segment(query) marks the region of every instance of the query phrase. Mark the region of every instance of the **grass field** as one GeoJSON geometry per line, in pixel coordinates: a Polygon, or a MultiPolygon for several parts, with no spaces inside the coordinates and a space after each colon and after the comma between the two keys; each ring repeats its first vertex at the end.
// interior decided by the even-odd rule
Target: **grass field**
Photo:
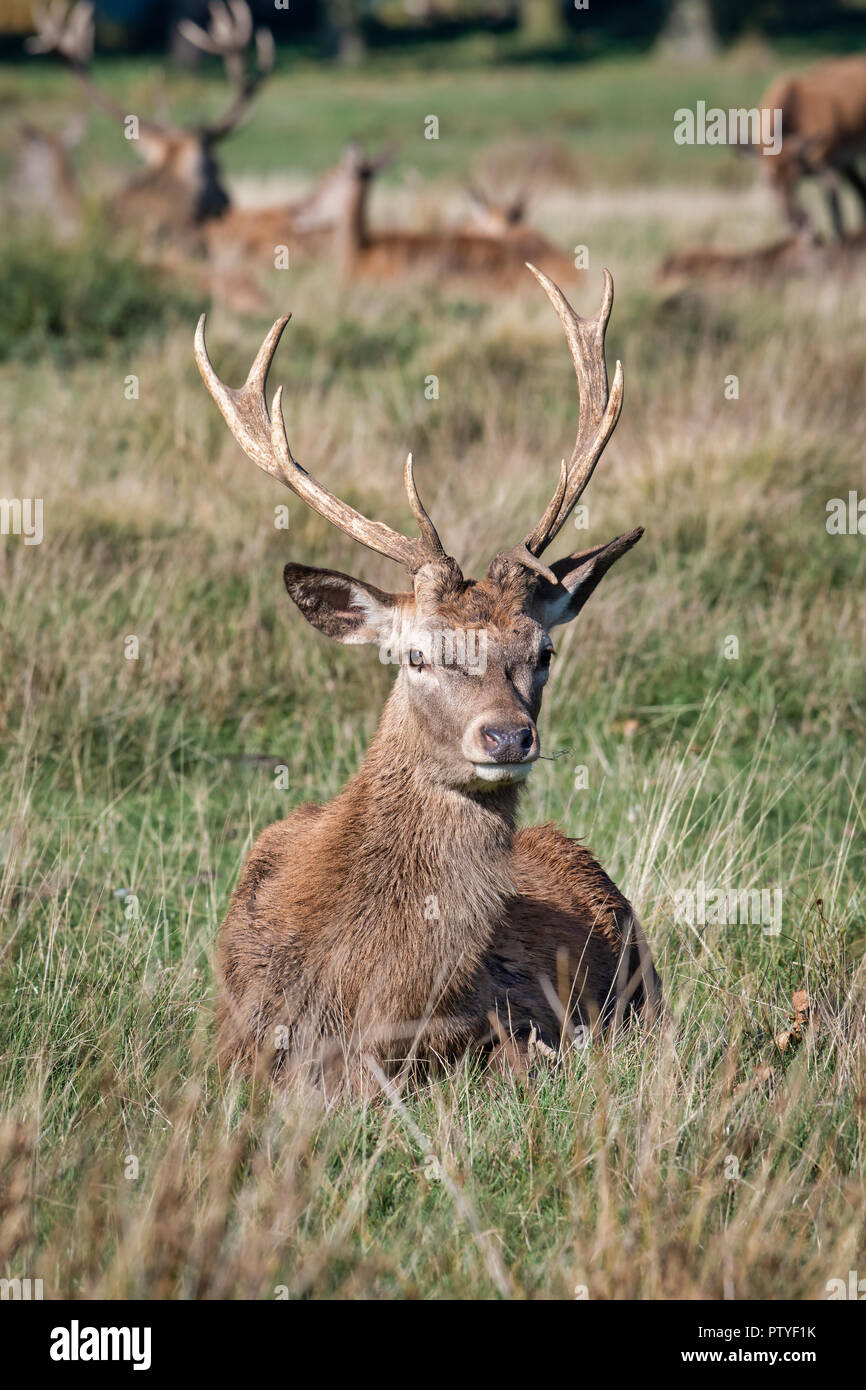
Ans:
{"type": "MultiPolygon", "coordinates": [[[[0,249],[0,494],[44,499],[44,541],[0,540],[0,815],[2,943],[0,1066],[0,1277],[42,1277],[47,1297],[680,1297],[825,1298],[827,1280],[866,1270],[866,998],[864,896],[866,541],[826,532],[827,500],[866,490],[866,278],[662,297],[653,276],[663,252],[704,239],[739,246],[776,234],[775,211],[731,153],[674,146],[671,112],[698,99],[750,105],[780,60],[766,56],[689,75],[639,60],[560,68],[380,69],[343,77],[284,66],[226,160],[242,197],[298,185],[329,164],[347,135],[402,140],[401,157],[375,205],[381,218],[412,220],[418,190],[439,216],[457,208],[464,177],[536,178],[535,221],[563,246],[587,244],[592,271],[576,307],[594,310],[605,264],[617,281],[608,355],[625,364],[624,416],[587,495],[590,528],[572,536],[574,550],[644,523],[648,533],[560,640],[541,728],[546,750],[568,753],[535,769],[521,808],[525,824],[550,819],[586,841],[641,914],[666,987],[668,1021],[610,1048],[572,1054],[532,1082],[486,1078],[472,1061],[418,1092],[322,1114],[310,1100],[251,1087],[216,1071],[212,1037],[214,940],[233,884],[255,833],[306,799],[329,799],[357,767],[390,683],[373,650],[330,647],[290,609],[279,573],[287,558],[331,565],[393,588],[400,579],[290,499],[290,532],[274,529],[274,508],[289,496],[242,458],[200,383],[190,349],[199,298],[134,266],[94,231],[77,251],[8,234],[0,249]],[[783,891],[781,931],[676,923],[676,894],[698,886],[783,891]],[[797,988],[808,988],[820,1020],[798,1048],[777,1046],[797,988]],[[440,114],[441,141],[422,140],[424,116],[440,114]]],[[[507,299],[430,284],[341,290],[328,263],[306,263],[267,280],[274,311],[295,314],[275,363],[294,452],[339,493],[396,526],[409,524],[398,478],[407,447],[445,543],[470,570],[522,535],[545,501],[576,426],[577,396],[561,328],[533,282],[507,299]],[[427,375],[439,376],[439,400],[424,399],[427,375]]],[[[60,123],[75,103],[66,74],[34,65],[0,73],[2,108],[60,123]]],[[[216,309],[210,319],[210,353],[226,379],[240,381],[267,324],[216,309]]],[[[192,82],[118,64],[103,74],[118,91],[195,106],[192,82]]],[[[123,160],[97,117],[76,158],[108,184],[123,160]]]]}

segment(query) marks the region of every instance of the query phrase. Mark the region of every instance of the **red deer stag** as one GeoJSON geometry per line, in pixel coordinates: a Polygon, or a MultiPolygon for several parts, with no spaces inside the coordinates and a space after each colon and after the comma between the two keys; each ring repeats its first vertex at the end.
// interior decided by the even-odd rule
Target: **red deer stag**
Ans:
{"type": "MultiPolygon", "coordinates": [[[[764,111],[781,111],[782,146],[778,154],[760,157],[761,170],[778,197],[789,226],[795,232],[812,231],[809,217],[795,196],[799,182],[805,176],[817,176],[824,185],[835,235],[842,240],[844,233],[839,191],[843,179],[854,189],[866,210],[866,184],[855,163],[866,153],[866,58],[855,56],[822,61],[799,75],[782,77],[772,84],[760,103],[764,111]]],[[[760,145],[744,149],[762,149],[760,145]]]]}
{"type": "MultiPolygon", "coordinates": [[[[232,100],[218,119],[197,127],[172,126],[139,117],[137,138],[130,142],[147,167],[112,200],[112,215],[150,236],[191,231],[228,211],[230,201],[215,154],[217,145],[237,128],[274,64],[274,44],[268,29],[253,30],[253,20],[245,0],[214,1],[208,31],[184,20],[180,27],[187,38],[199,47],[222,58],[233,88],[232,100]],[[254,42],[256,63],[251,68],[248,55],[254,42]]],[[[32,53],[56,52],[66,61],[92,100],[124,126],[131,114],[109,97],[93,80],[89,69],[93,54],[93,5],[80,0],[69,9],[65,0],[55,0],[45,7],[33,7],[38,34],[27,44],[32,53]]]]}
{"type": "Polygon", "coordinates": [[[413,272],[491,280],[504,288],[514,283],[529,258],[539,263],[541,268],[560,279],[575,281],[582,277],[568,257],[519,220],[507,226],[423,231],[407,230],[370,230],[368,215],[369,192],[373,178],[393,157],[391,151],[369,160],[360,145],[353,143],[345,151],[340,165],[343,172],[343,197],[335,228],[337,253],[342,278],[346,281],[369,277],[382,279],[413,272]]]}
{"type": "Polygon", "coordinates": [[[397,678],[362,767],[341,794],[326,806],[306,804],[259,836],[243,870],[220,936],[219,1050],[222,1063],[267,1061],[279,1074],[313,1051],[320,1080],[361,1085],[367,1056],[391,1072],[408,1058],[453,1059],[470,1049],[496,1051],[503,1064],[524,1065],[535,1041],[555,1049],[579,1025],[597,1032],[635,1010],[654,1011],[661,991],[643,932],[629,904],[585,847],[548,826],[515,830],[518,791],[541,752],[536,722],[553,654],[550,629],[574,619],[611,565],[640,539],[642,528],[548,565],[540,558],[570,517],[618,420],[622,398],[621,365],[608,386],[603,340],[614,294],[608,271],[601,308],[590,320],[578,317],[554,282],[530,265],[560,318],[570,346],[581,400],[575,448],[542,515],[519,546],[494,556],[483,580],[467,580],[445,549],[417,493],[410,454],[404,482],[420,535],[411,538],[367,518],[332,494],[296,461],[287,442],[279,387],[268,412],[266,375],[288,318],[278,319],[262,344],[243,387],[232,390],[219,379],[206,352],[204,315],[197,330],[195,354],[205,384],[245,454],[341,531],[402,566],[412,579],[412,591],[391,594],[343,573],[289,562],[283,576],[290,597],[317,631],[344,644],[373,643],[399,663],[397,678]]]}

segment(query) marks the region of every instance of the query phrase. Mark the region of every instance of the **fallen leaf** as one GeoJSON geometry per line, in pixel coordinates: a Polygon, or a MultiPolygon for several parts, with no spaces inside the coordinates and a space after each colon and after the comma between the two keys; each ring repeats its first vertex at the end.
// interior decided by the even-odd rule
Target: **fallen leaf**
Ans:
{"type": "Polygon", "coordinates": [[[734,1098],[740,1098],[753,1091],[763,1089],[770,1093],[774,1090],[776,1083],[775,1067],[768,1065],[757,1065],[753,1076],[747,1081],[740,1083],[733,1091],[734,1098]]]}
{"type": "Polygon", "coordinates": [[[792,1004],[794,1012],[794,1021],[791,1027],[777,1036],[775,1042],[782,1052],[800,1043],[807,1029],[814,1034],[816,1023],[815,1013],[807,991],[799,988],[792,996],[792,1004]]]}

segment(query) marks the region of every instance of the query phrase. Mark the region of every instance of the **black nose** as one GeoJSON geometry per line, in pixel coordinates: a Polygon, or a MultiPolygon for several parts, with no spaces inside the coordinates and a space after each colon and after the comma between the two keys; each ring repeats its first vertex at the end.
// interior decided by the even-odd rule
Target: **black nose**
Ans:
{"type": "Polygon", "coordinates": [[[532,749],[534,740],[534,731],[529,725],[511,729],[502,729],[486,726],[481,729],[481,735],[484,746],[496,763],[515,763],[523,761],[532,749]]]}

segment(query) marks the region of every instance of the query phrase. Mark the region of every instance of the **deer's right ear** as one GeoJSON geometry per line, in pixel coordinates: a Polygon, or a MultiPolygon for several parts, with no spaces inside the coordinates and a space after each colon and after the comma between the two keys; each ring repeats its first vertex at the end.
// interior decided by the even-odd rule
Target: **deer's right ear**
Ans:
{"type": "Polygon", "coordinates": [[[400,602],[399,596],[387,593],[343,573],[288,562],[284,569],[284,580],[288,593],[309,623],[325,635],[344,644],[387,644],[391,641],[400,602]]]}
{"type": "Polygon", "coordinates": [[[532,615],[548,630],[553,626],[569,622],[576,617],[612,564],[634,546],[644,533],[644,528],[640,527],[605,544],[556,561],[550,566],[558,581],[555,587],[543,579],[538,586],[532,615]]]}

